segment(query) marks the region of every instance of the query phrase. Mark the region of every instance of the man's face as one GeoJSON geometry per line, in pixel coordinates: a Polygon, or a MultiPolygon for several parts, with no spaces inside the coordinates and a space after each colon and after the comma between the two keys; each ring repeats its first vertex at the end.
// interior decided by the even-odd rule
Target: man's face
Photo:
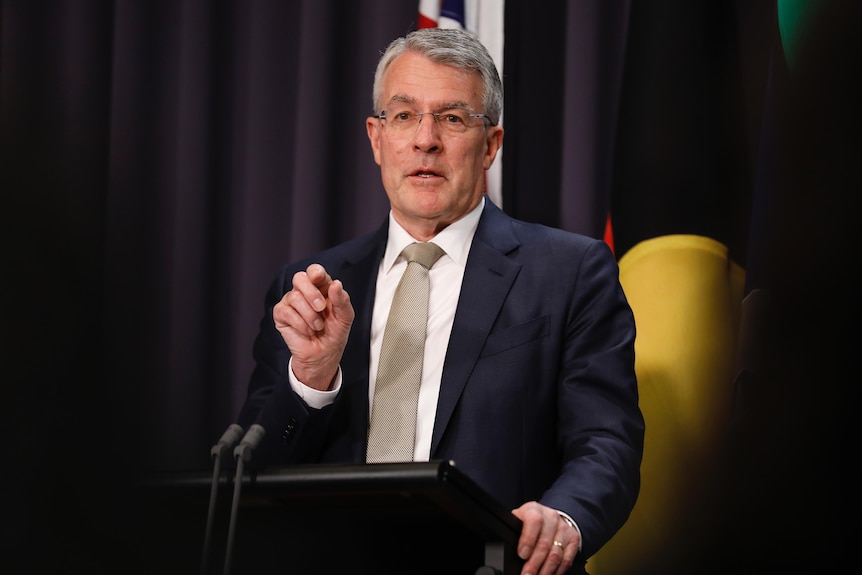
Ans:
{"type": "Polygon", "coordinates": [[[389,114],[390,120],[367,119],[367,129],[375,160],[381,168],[382,181],[396,220],[417,239],[426,240],[473,209],[479,202],[485,190],[485,172],[491,165],[502,143],[503,131],[499,126],[487,127],[487,121],[477,118],[469,118],[469,127],[460,131],[450,131],[439,124],[447,121],[442,115],[437,122],[431,114],[423,114],[416,128],[396,130],[391,110],[403,110],[418,114],[451,110],[461,113],[482,113],[482,83],[479,75],[436,63],[418,54],[406,52],[395,59],[388,68],[382,84],[382,107],[389,114]]]}

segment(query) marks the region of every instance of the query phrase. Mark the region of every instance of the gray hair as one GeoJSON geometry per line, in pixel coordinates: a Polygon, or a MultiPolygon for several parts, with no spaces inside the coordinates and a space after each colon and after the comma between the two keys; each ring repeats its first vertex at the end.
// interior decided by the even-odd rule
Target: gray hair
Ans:
{"type": "Polygon", "coordinates": [[[428,58],[433,62],[476,73],[481,76],[483,85],[483,113],[487,115],[492,125],[498,125],[503,105],[503,86],[494,61],[485,47],[474,34],[460,29],[424,28],[412,32],[391,42],[380,58],[375,72],[372,95],[373,104],[375,113],[379,113],[381,108],[382,86],[383,78],[389,66],[396,57],[406,52],[415,52],[428,58]]]}

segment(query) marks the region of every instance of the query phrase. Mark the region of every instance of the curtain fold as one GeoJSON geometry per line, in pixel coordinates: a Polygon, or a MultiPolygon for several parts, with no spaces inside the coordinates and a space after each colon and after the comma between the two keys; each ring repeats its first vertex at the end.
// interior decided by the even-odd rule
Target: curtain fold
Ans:
{"type": "Polygon", "coordinates": [[[375,227],[385,218],[388,205],[368,145],[363,121],[371,111],[371,83],[378,52],[416,21],[416,12],[366,2],[349,17],[331,18],[336,2],[293,3],[127,2],[117,4],[112,83],[110,169],[106,297],[109,315],[134,301],[138,318],[134,329],[117,336],[105,333],[110,378],[122,378],[129,412],[147,436],[140,441],[144,465],[168,468],[199,467],[206,463],[208,450],[202,448],[234,419],[244,398],[245,383],[252,369],[251,344],[263,312],[263,295],[279,265],[375,227]]]}

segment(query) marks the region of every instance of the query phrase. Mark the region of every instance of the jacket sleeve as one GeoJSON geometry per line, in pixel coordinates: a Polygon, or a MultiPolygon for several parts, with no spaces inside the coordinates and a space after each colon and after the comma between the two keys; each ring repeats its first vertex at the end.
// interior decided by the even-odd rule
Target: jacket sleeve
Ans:
{"type": "Polygon", "coordinates": [[[577,523],[582,533],[582,557],[588,557],[600,548],[626,521],[636,501],[640,484],[640,466],[643,452],[644,422],[638,403],[638,390],[634,364],[635,323],[633,314],[620,285],[618,268],[611,252],[604,243],[596,241],[586,251],[577,270],[568,313],[558,395],[559,439],[562,451],[562,473],[541,499],[541,503],[568,513],[577,523]]]}

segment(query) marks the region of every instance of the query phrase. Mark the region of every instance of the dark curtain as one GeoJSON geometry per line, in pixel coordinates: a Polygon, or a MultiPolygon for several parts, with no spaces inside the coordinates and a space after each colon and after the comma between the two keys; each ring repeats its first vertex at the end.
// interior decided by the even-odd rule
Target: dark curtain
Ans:
{"type": "Polygon", "coordinates": [[[114,55],[107,88],[111,91],[109,185],[107,190],[106,303],[112,322],[106,326],[111,378],[119,378],[132,389],[130,409],[148,432],[140,456],[161,466],[184,467],[201,464],[202,449],[237,415],[252,364],[250,348],[262,311],[262,295],[280,264],[378,226],[387,208],[365,134],[364,119],[371,111],[371,83],[376,59],[388,40],[415,27],[416,8],[399,3],[368,2],[348,3],[311,1],[305,2],[118,2],[113,21],[114,55]],[[114,338],[120,319],[134,308],[135,327],[114,338]]]}
{"type": "MultiPolygon", "coordinates": [[[[3,199],[2,362],[7,474],[14,497],[4,541],[13,549],[53,548],[84,572],[108,562],[90,544],[111,532],[110,527],[75,537],[83,516],[111,518],[122,495],[116,479],[132,471],[202,469],[210,465],[209,448],[239,411],[252,365],[251,344],[262,316],[263,295],[279,265],[379,226],[389,209],[365,134],[374,67],[387,42],[416,28],[419,2],[376,0],[215,1],[205,0],[0,0],[0,187],[3,199]]],[[[506,88],[503,208],[513,216],[602,237],[612,189],[621,182],[638,186],[637,171],[621,170],[617,156],[632,159],[652,148],[659,134],[674,139],[675,164],[695,171],[686,154],[708,140],[709,172],[744,195],[750,180],[752,145],[746,127],[758,125],[765,62],[757,39],[769,35],[772,1],[763,11],[704,1],[677,12],[669,1],[634,8],[629,1],[550,1],[536,7],[516,0],[507,2],[504,82],[506,88]],[[675,108],[659,88],[703,80],[703,56],[725,89],[688,106],[724,130],[668,132],[646,103],[664,103],[660,110],[672,117],[675,108]],[[665,54],[689,49],[698,46],[680,66],[661,72],[665,54]]],[[[721,223],[744,235],[748,214],[720,213],[721,223]]],[[[31,553],[28,561],[54,561],[31,553]]]]}
{"type": "Polygon", "coordinates": [[[371,86],[376,59],[391,39],[416,28],[417,5],[403,2],[146,0],[107,1],[0,2],[0,185],[4,204],[2,324],[3,328],[3,421],[12,450],[7,453],[10,509],[4,512],[4,564],[27,565],[27,572],[64,565],[67,572],[116,572],[112,553],[127,561],[130,547],[121,517],[128,504],[125,479],[140,470],[202,469],[210,465],[209,447],[238,413],[252,364],[251,343],[261,316],[264,293],[279,264],[377,226],[386,216],[387,204],[365,134],[364,120],[371,111],[371,86]]]}
{"type": "Polygon", "coordinates": [[[620,96],[630,7],[630,0],[586,0],[573,2],[558,1],[543,3],[540,11],[527,2],[507,2],[505,20],[504,75],[506,103],[503,175],[503,208],[516,217],[574,231],[598,238],[602,238],[610,200],[613,150],[617,135],[616,121],[620,96]]]}

